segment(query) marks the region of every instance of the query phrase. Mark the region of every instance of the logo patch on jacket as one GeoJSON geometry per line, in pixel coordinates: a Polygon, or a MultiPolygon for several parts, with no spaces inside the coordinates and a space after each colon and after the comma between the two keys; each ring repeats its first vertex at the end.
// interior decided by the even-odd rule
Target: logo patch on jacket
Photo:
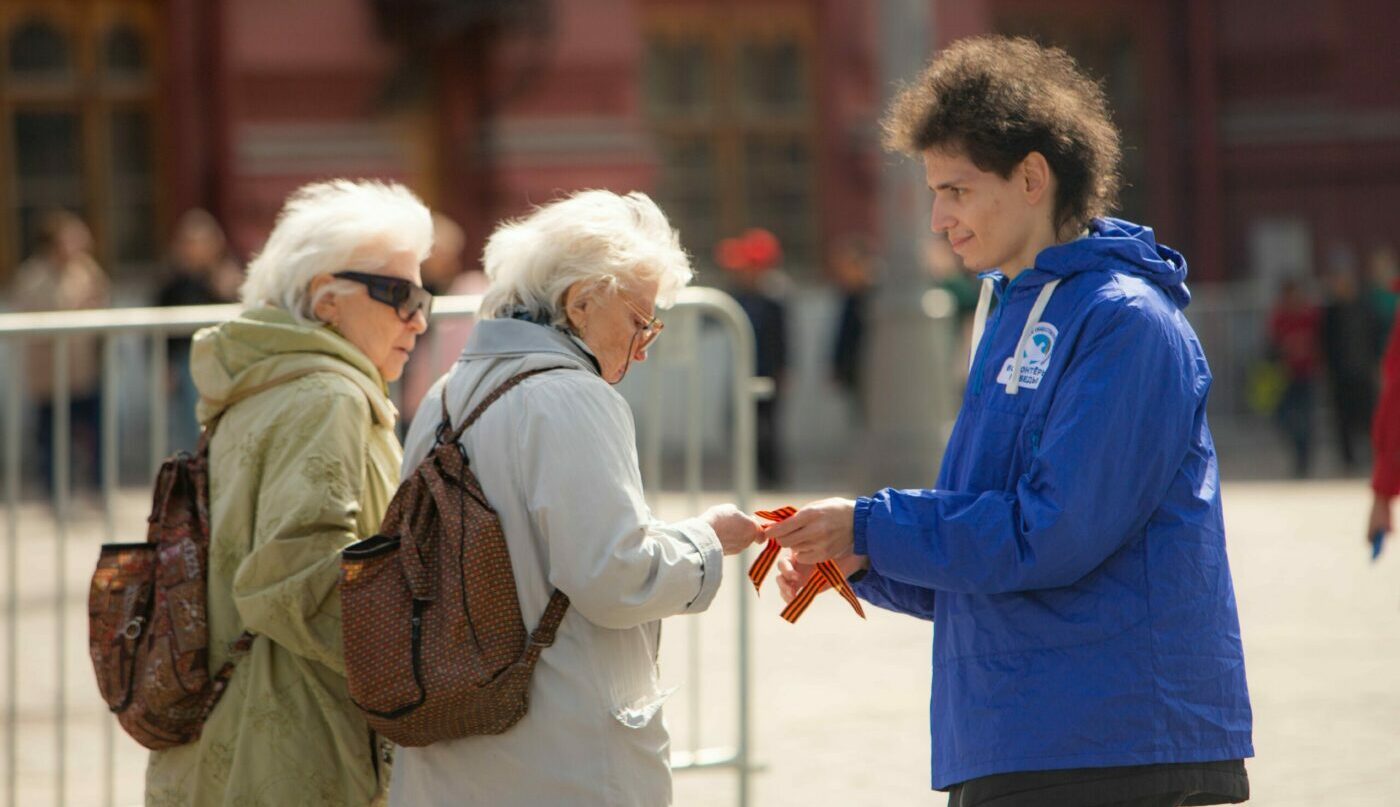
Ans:
{"type": "MultiPolygon", "coordinates": [[[[1039,322],[1033,328],[1023,347],[1023,356],[1017,386],[1022,389],[1037,389],[1048,367],[1058,332],[1054,325],[1044,322],[1039,322]]],[[[1010,379],[1013,362],[1012,357],[1007,357],[997,377],[997,383],[1005,387],[1010,379]]]]}

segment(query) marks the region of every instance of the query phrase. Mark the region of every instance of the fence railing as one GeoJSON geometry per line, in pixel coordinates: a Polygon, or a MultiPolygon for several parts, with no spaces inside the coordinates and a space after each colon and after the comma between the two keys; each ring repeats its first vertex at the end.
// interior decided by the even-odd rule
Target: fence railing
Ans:
{"type": "MultiPolygon", "coordinates": [[[[143,534],[149,482],[167,452],[167,424],[171,414],[167,341],[237,316],[238,305],[0,314],[0,359],[4,359],[3,423],[0,427],[5,537],[3,774],[3,804],[9,806],[138,803],[141,778],[128,770],[134,764],[144,770],[144,750],[119,733],[97,696],[86,651],[86,613],[73,602],[86,597],[85,583],[101,543],[143,534]],[[100,342],[96,467],[89,469],[98,482],[97,507],[76,507],[73,495],[72,344],[96,337],[100,342]],[[52,345],[48,474],[23,486],[27,402],[28,346],[45,341],[52,345]],[[133,440],[145,441],[146,472],[139,487],[121,489],[121,458],[130,455],[133,440]],[[46,639],[36,622],[53,625],[46,639]],[[127,763],[119,783],[118,758],[127,763]],[[38,593],[21,597],[22,586],[38,593]],[[53,574],[42,584],[44,567],[53,574]]],[[[684,289],[668,317],[668,338],[659,342],[641,385],[639,450],[649,497],[661,489],[664,377],[684,376],[683,493],[686,508],[699,512],[702,492],[702,404],[704,400],[700,344],[703,319],[716,322],[729,345],[730,493],[740,508],[749,509],[754,483],[754,401],[767,379],[754,379],[754,336],[746,316],[730,297],[713,289],[684,289]]],[[[732,743],[702,747],[701,715],[714,712],[704,705],[699,672],[701,618],[687,620],[688,710],[686,740],[672,756],[674,769],[724,768],[736,771],[738,805],[749,806],[752,765],[750,619],[747,592],[738,584],[728,587],[735,598],[734,652],[736,680],[732,743]]],[[[442,297],[435,300],[434,323],[473,318],[479,297],[442,297]]]]}

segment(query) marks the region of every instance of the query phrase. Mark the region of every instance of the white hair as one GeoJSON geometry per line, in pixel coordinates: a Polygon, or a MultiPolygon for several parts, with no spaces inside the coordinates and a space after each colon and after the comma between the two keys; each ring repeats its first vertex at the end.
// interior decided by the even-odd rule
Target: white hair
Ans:
{"type": "Polygon", "coordinates": [[[647,195],[635,191],[624,196],[602,190],[583,190],[537,208],[527,216],[502,223],[490,237],[484,249],[483,264],[490,283],[480,309],[481,318],[506,318],[521,310],[533,320],[558,325],[567,324],[564,302],[567,290],[581,280],[613,293],[620,287],[655,281],[658,285],[657,306],[664,308],[674,303],[675,294],[693,278],[689,259],[680,245],[679,237],[657,205],[647,195]]]}
{"type": "Polygon", "coordinates": [[[317,322],[313,308],[322,296],[355,288],[347,281],[338,280],[323,286],[313,300],[308,293],[312,280],[322,274],[347,270],[372,271],[383,267],[395,253],[410,252],[419,264],[427,257],[433,242],[433,223],[428,209],[410,190],[394,182],[339,179],[305,185],[288,198],[261,253],[251,262],[240,294],[245,307],[269,305],[285,309],[301,322],[317,322]]]}

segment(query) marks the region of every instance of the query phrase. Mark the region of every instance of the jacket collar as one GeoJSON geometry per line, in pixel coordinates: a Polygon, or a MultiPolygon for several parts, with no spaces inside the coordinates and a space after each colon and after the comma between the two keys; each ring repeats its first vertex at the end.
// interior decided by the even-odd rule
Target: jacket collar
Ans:
{"type": "Polygon", "coordinates": [[[575,337],[551,326],[518,319],[486,319],[476,323],[460,356],[461,361],[485,358],[515,357],[532,354],[556,354],[570,359],[584,368],[600,374],[599,364],[586,345],[575,337]]]}
{"type": "Polygon", "coordinates": [[[224,323],[199,331],[193,338],[190,367],[200,398],[197,408],[198,421],[205,423],[223,411],[226,403],[247,390],[261,388],[278,379],[310,372],[334,372],[344,375],[365,392],[376,422],[391,428],[397,420],[398,413],[388,396],[387,388],[380,373],[367,356],[342,336],[326,326],[301,323],[284,310],[273,307],[255,307],[224,323]]]}

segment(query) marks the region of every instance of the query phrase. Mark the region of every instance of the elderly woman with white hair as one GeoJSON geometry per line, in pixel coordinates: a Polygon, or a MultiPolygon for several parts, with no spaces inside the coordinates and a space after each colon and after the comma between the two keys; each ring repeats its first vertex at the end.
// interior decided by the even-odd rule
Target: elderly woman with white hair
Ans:
{"type": "Polygon", "coordinates": [[[655,807],[671,803],[668,735],[659,712],[667,694],[657,680],[661,618],[706,611],[721,584],[723,555],[737,553],[762,537],[759,523],[728,504],[693,518],[665,524],[652,516],[643,497],[631,410],[611,385],[621,380],[633,362],[641,362],[662,328],[655,309],[669,305],[691,276],[690,264],[665,216],[646,195],[585,190],[499,227],[486,245],[484,260],[490,283],[478,321],[455,367],[429,391],[406,438],[405,471],[411,471],[433,446],[443,400],[454,425],[507,380],[527,371],[550,368],[512,387],[463,434],[461,444],[504,531],[523,617],[528,627],[538,624],[555,588],[571,600],[553,645],[542,652],[531,683],[529,709],[521,721],[501,735],[471,737],[397,751],[390,804],[513,807],[564,805],[655,807]]]}
{"type": "Polygon", "coordinates": [[[396,488],[401,452],[386,384],[399,377],[418,336],[425,331],[431,298],[421,287],[419,265],[433,244],[430,213],[414,195],[400,185],[342,180],[305,186],[289,199],[242,289],[245,310],[236,319],[196,334],[190,360],[199,394],[198,419],[213,434],[209,444],[211,538],[208,589],[210,670],[236,656],[231,680],[196,742],[150,755],[145,803],[156,805],[366,805],[382,801],[387,783],[369,727],[349,698],[344,672],[338,587],[339,553],[347,545],[374,534],[396,488]],[[230,650],[253,637],[246,653],[230,650]]]}

